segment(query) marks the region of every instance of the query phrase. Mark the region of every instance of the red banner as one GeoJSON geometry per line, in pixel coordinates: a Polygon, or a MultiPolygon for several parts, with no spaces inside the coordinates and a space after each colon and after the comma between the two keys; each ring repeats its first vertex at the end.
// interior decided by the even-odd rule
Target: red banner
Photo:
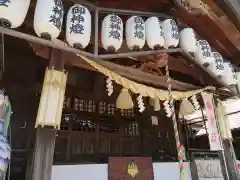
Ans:
{"type": "Polygon", "coordinates": [[[203,101],[204,101],[206,115],[208,120],[206,124],[207,125],[207,129],[209,140],[210,146],[210,150],[215,151],[217,151],[222,150],[222,146],[220,141],[220,137],[218,131],[217,125],[216,123],[214,107],[213,102],[213,95],[205,92],[202,92],[203,101]]]}

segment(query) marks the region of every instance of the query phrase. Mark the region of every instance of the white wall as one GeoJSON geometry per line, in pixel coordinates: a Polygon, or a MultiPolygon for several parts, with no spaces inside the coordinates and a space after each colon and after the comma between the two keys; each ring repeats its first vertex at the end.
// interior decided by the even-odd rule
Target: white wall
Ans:
{"type": "MultiPolygon", "coordinates": [[[[53,166],[52,172],[52,176],[51,180],[107,180],[108,178],[108,165],[106,164],[88,164],[84,165],[65,165],[53,166]]],[[[154,176],[156,180],[179,180],[179,174],[178,163],[153,163],[154,176]]],[[[192,180],[188,163],[184,163],[185,171],[186,180],[192,180]]]]}

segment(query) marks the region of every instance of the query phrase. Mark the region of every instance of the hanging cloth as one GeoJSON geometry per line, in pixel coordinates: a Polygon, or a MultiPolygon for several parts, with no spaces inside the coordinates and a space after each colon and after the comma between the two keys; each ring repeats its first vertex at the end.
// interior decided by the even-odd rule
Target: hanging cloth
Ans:
{"type": "Polygon", "coordinates": [[[224,139],[232,139],[232,135],[230,127],[229,120],[226,114],[226,109],[222,102],[219,100],[217,100],[216,114],[216,118],[218,122],[221,136],[224,139]]]}
{"type": "Polygon", "coordinates": [[[4,135],[7,136],[8,130],[9,125],[10,123],[12,112],[11,104],[9,102],[8,105],[8,109],[4,123],[4,135]]]}

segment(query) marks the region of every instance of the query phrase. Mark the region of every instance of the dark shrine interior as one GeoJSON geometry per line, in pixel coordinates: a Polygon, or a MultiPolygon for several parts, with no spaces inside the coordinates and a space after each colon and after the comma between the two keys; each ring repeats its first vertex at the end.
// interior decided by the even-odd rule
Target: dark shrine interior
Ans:
{"type": "MultiPolygon", "coordinates": [[[[119,85],[114,85],[115,90],[112,96],[108,97],[106,90],[105,83],[106,77],[99,73],[90,70],[72,67],[67,64],[67,68],[69,72],[65,103],[63,112],[61,130],[58,131],[55,150],[54,164],[70,164],[93,163],[107,163],[109,156],[149,156],[153,158],[153,161],[176,161],[175,141],[173,136],[172,121],[166,117],[163,107],[160,112],[154,112],[151,106],[147,106],[146,110],[142,114],[138,112],[136,105],[134,109],[126,110],[118,110],[115,106],[116,99],[120,91],[119,85]],[[151,115],[158,117],[158,125],[152,125],[151,115]]],[[[9,96],[12,105],[13,111],[11,127],[12,153],[11,171],[13,175],[12,178],[25,174],[26,168],[30,164],[33,150],[36,131],[34,127],[45,69],[48,63],[48,60],[41,58],[34,53],[29,44],[25,41],[5,36],[5,69],[1,81],[1,85],[9,96]]],[[[199,144],[203,147],[208,147],[208,142],[199,144]]],[[[145,97],[144,101],[147,105],[149,100],[145,97]]],[[[133,102],[137,98],[133,96],[133,102]]]]}

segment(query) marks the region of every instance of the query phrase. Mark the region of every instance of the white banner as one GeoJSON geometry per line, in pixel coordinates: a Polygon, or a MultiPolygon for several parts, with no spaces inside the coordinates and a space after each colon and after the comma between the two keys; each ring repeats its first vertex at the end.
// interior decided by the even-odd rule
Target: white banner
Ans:
{"type": "Polygon", "coordinates": [[[197,168],[199,180],[224,180],[223,174],[221,168],[220,160],[195,160],[197,168]]]}
{"type": "Polygon", "coordinates": [[[210,145],[210,150],[215,151],[223,150],[222,149],[222,145],[220,141],[220,137],[219,135],[217,126],[215,116],[213,101],[213,95],[205,92],[200,93],[202,94],[203,99],[205,107],[206,117],[207,115],[207,120],[208,120],[206,124],[207,126],[208,137],[210,145]]]}

